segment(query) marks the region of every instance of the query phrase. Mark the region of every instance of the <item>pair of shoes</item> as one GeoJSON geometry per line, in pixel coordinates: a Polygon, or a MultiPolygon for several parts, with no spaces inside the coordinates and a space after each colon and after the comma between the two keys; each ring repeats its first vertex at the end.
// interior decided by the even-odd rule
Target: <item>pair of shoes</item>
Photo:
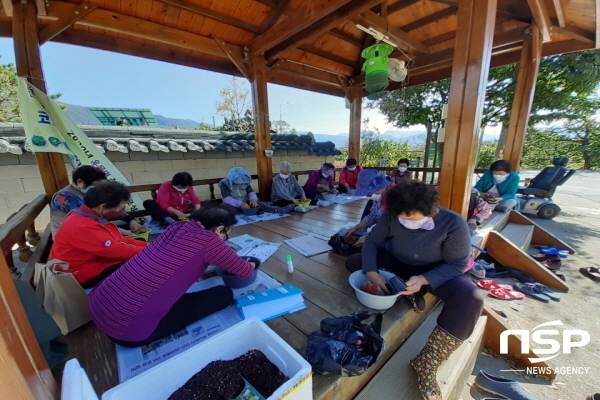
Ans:
{"type": "Polygon", "coordinates": [[[540,251],[542,254],[554,256],[559,256],[562,258],[567,258],[569,254],[569,251],[565,249],[560,249],[555,246],[539,246],[540,251]]]}
{"type": "Polygon", "coordinates": [[[587,268],[580,268],[579,271],[582,275],[588,278],[597,282],[600,282],[600,269],[596,267],[589,267],[587,268]]]}
{"type": "Polygon", "coordinates": [[[300,205],[299,205],[294,208],[295,213],[296,212],[301,213],[305,213],[308,211],[305,208],[300,205]]]}
{"type": "Polygon", "coordinates": [[[517,290],[537,300],[547,303],[551,300],[556,301],[560,301],[561,298],[549,289],[544,285],[539,283],[517,283],[515,286],[517,290]]]}
{"type": "Polygon", "coordinates": [[[505,284],[501,284],[494,280],[483,280],[478,282],[477,281],[477,286],[483,289],[488,290],[503,289],[508,290],[512,290],[513,288],[512,286],[505,284]]]}
{"type": "Polygon", "coordinates": [[[510,289],[506,288],[492,289],[488,294],[492,297],[502,300],[521,300],[525,298],[525,295],[522,293],[514,290],[509,285],[510,289]]]}
{"type": "Polygon", "coordinates": [[[322,207],[326,207],[332,204],[332,202],[330,201],[321,200],[317,201],[316,205],[322,207]]]}
{"type": "Polygon", "coordinates": [[[442,363],[449,358],[454,351],[459,348],[463,341],[451,335],[437,325],[429,337],[427,342],[419,354],[410,361],[410,366],[417,372],[419,389],[424,399],[431,400],[442,400],[441,391],[437,383],[436,378],[437,370],[442,363]]]}
{"type": "Polygon", "coordinates": [[[482,370],[481,369],[474,381],[475,385],[485,391],[497,395],[502,396],[505,398],[513,400],[536,400],[538,399],[528,394],[522,386],[516,381],[502,378],[491,375],[482,370]]]}

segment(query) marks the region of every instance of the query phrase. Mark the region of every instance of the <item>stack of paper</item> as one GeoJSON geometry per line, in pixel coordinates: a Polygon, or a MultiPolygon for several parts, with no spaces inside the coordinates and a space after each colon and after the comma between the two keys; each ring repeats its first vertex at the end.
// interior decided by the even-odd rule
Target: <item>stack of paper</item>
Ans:
{"type": "Polygon", "coordinates": [[[295,312],[306,308],[301,290],[288,284],[261,292],[256,293],[236,299],[236,303],[242,319],[246,319],[254,316],[264,321],[272,319],[279,316],[295,312]]]}
{"type": "Polygon", "coordinates": [[[285,240],[285,244],[286,243],[295,250],[307,257],[309,257],[325,252],[332,250],[332,248],[324,241],[313,237],[308,235],[297,238],[293,239],[285,240]]]}

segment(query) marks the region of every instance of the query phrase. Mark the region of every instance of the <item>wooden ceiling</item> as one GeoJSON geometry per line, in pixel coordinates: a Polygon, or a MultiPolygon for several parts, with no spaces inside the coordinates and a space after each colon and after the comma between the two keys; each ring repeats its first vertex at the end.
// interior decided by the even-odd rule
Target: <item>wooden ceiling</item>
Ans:
{"type": "MultiPolygon", "coordinates": [[[[361,50],[374,43],[374,39],[357,28],[357,24],[384,33],[398,47],[391,56],[409,61],[408,86],[450,77],[457,20],[458,0],[132,0],[30,0],[37,4],[40,44],[52,41],[100,49],[240,76],[248,74],[247,59],[263,54],[271,67],[269,82],[340,96],[347,94],[348,86],[361,81],[361,50]]],[[[499,0],[493,50],[492,67],[518,62],[523,39],[530,31],[530,25],[535,22],[542,32],[544,56],[599,47],[597,0],[499,0]]],[[[0,36],[11,36],[12,0],[0,0],[0,36]]]]}

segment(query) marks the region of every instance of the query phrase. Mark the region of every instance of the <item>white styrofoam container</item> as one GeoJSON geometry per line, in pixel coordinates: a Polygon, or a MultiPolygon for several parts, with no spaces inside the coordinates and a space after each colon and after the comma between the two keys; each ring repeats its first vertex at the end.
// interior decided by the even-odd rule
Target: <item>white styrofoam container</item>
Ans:
{"type": "Polygon", "coordinates": [[[216,360],[232,360],[253,349],[260,350],[290,379],[277,389],[267,400],[283,399],[288,400],[303,400],[312,399],[312,370],[310,364],[263,322],[255,318],[249,318],[213,337],[192,347],[184,352],[121,384],[103,394],[102,400],[130,400],[134,399],[155,400],[166,400],[169,396],[209,363],[216,360]]]}

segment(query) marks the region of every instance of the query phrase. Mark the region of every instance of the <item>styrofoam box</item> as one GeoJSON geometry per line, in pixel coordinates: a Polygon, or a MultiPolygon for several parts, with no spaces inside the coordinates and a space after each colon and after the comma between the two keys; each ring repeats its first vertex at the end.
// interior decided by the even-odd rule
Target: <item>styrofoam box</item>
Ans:
{"type": "Polygon", "coordinates": [[[102,400],[130,400],[134,399],[155,400],[164,400],[212,361],[221,360],[232,360],[253,349],[259,350],[285,374],[290,379],[277,389],[267,400],[283,399],[288,400],[303,400],[312,399],[312,370],[310,364],[263,322],[255,318],[249,318],[213,337],[192,347],[184,352],[121,384],[103,394],[102,400]]]}

